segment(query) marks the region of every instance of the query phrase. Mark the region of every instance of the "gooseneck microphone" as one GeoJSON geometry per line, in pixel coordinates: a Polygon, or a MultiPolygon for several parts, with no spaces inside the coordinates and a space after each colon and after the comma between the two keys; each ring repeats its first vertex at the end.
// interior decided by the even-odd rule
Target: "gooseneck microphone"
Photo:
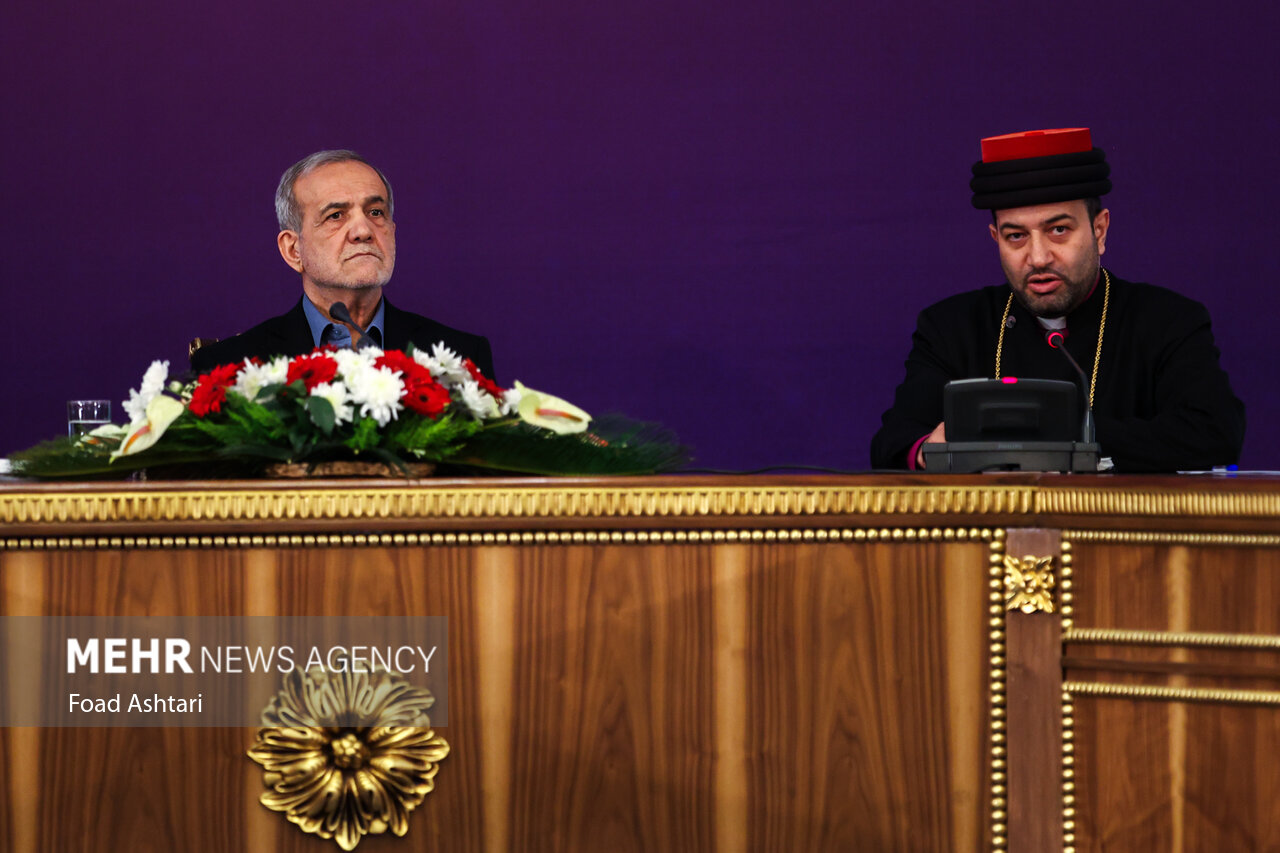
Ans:
{"type": "Polygon", "coordinates": [[[359,350],[374,345],[373,341],[369,338],[354,320],[344,302],[333,302],[329,309],[329,313],[331,317],[351,327],[357,336],[354,349],[359,350]]]}
{"type": "Polygon", "coordinates": [[[1089,398],[1088,383],[1084,372],[1074,358],[1064,347],[1065,337],[1061,330],[1054,329],[1047,332],[1046,341],[1050,347],[1061,352],[1069,362],[1077,374],[1085,405],[1085,410],[1082,429],[1082,440],[1086,443],[1094,443],[1096,439],[1094,418],[1089,398]]]}

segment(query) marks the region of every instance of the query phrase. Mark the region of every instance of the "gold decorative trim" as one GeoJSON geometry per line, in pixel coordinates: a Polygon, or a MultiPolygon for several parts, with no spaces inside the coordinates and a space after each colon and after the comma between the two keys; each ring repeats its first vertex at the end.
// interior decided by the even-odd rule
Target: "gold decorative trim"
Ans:
{"type": "Polygon", "coordinates": [[[0,540],[0,550],[174,549],[192,548],[363,547],[518,545],[643,544],[817,542],[870,542],[987,541],[993,534],[989,528],[834,528],[830,529],[646,531],[547,531],[345,534],[232,535],[216,536],[34,537],[0,540]]]}
{"type": "Polygon", "coordinates": [[[1152,646],[1206,647],[1251,650],[1280,650],[1280,635],[1211,633],[1199,632],[1174,632],[1116,629],[1083,628],[1064,630],[1062,637],[1064,643],[1152,646]]]}
{"type": "Polygon", "coordinates": [[[1184,485],[1180,488],[1140,490],[1073,488],[1041,488],[1035,493],[1035,513],[1101,516],[1132,516],[1270,518],[1280,517],[1280,492],[1248,492],[1194,491],[1184,485]]]}
{"type": "Polygon", "coordinates": [[[1074,853],[1076,804],[1074,773],[1074,707],[1071,693],[1064,690],[1062,694],[1062,778],[1061,782],[1062,798],[1062,807],[1063,853],[1074,853]]]}
{"type": "Polygon", "coordinates": [[[990,685],[989,689],[990,783],[990,825],[993,850],[1007,850],[1007,789],[1006,703],[1007,667],[1005,585],[1005,530],[994,530],[989,545],[988,641],[990,685]]]}
{"type": "Polygon", "coordinates": [[[1064,631],[1072,627],[1074,619],[1074,575],[1072,545],[1067,539],[1062,538],[1060,545],[1059,594],[1061,624],[1064,631]]]}
{"type": "Polygon", "coordinates": [[[486,484],[463,488],[400,485],[377,488],[239,489],[52,492],[0,492],[0,523],[44,524],[188,521],[263,521],[467,519],[521,519],[714,517],[744,515],[779,517],[826,515],[946,515],[1025,514],[1032,510],[1034,486],[819,486],[578,486],[556,483],[538,488],[503,487],[486,484]]]}
{"type": "MultiPolygon", "coordinates": [[[[1061,714],[1061,749],[1062,753],[1061,772],[1063,853],[1074,853],[1076,803],[1074,773],[1074,708],[1071,695],[1063,690],[1061,714]]],[[[1064,633],[1071,630],[1074,617],[1074,558],[1072,543],[1064,537],[1060,540],[1059,568],[1060,593],[1059,597],[1061,621],[1064,633]]]]}
{"type": "Polygon", "coordinates": [[[389,832],[402,838],[408,831],[409,815],[433,789],[440,762],[449,754],[449,745],[431,729],[427,712],[435,700],[427,689],[410,685],[402,674],[385,672],[331,672],[315,669],[305,672],[296,669],[282,678],[282,688],[261,714],[267,727],[258,729],[248,756],[263,767],[266,790],[259,801],[305,831],[336,843],[344,851],[354,850],[365,836],[389,832]]]}
{"type": "MultiPolygon", "coordinates": [[[[62,490],[41,485],[25,492],[21,487],[0,490],[0,524],[101,524],[187,521],[275,522],[349,520],[585,519],[753,516],[790,517],[821,515],[1032,515],[1135,516],[1275,519],[1280,516],[1280,492],[1193,490],[1185,487],[1143,490],[1045,487],[1037,483],[976,485],[779,485],[757,486],[682,485],[676,477],[587,485],[552,480],[535,486],[510,486],[481,481],[474,485],[435,485],[430,479],[371,485],[298,487],[275,484],[200,484],[200,488],[107,488],[69,484],[62,490]]],[[[1143,541],[1143,534],[1079,531],[1074,537],[1102,541],[1143,541]]],[[[1226,535],[1231,544],[1280,545],[1280,535],[1226,535]]],[[[1182,534],[1187,542],[1216,543],[1220,534],[1182,534]]],[[[1163,542],[1166,534],[1151,534],[1163,542]]]]}
{"type": "Polygon", "coordinates": [[[1085,696],[1099,698],[1121,698],[1208,703],[1280,706],[1280,691],[1233,690],[1212,688],[1197,688],[1118,684],[1095,682],[1063,682],[1064,691],[1073,696],[1085,696]]]}
{"type": "Polygon", "coordinates": [[[1027,614],[1038,612],[1052,613],[1054,609],[1052,592],[1055,584],[1053,572],[1053,557],[1040,557],[1025,555],[1021,559],[1007,554],[1003,557],[1005,597],[1006,610],[1019,610],[1027,614]]]}
{"type": "Polygon", "coordinates": [[[1141,531],[1071,530],[1063,530],[1062,537],[1081,542],[1117,543],[1128,544],[1215,545],[1270,547],[1280,546],[1280,535],[1220,533],[1193,533],[1141,531]]]}

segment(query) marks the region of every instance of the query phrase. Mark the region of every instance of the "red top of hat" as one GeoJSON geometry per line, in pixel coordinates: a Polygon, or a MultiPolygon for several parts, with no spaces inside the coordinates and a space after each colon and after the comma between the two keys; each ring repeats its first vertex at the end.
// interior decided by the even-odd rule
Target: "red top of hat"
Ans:
{"type": "Polygon", "coordinates": [[[1036,130],[990,137],[981,139],[982,161],[986,163],[1089,151],[1093,148],[1089,128],[1060,128],[1056,129],[1036,130]]]}

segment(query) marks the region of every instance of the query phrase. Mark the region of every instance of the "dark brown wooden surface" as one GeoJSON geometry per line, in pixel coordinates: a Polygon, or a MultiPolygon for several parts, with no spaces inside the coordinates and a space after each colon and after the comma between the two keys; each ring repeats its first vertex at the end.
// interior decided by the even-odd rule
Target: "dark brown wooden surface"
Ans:
{"type": "MultiPolygon", "coordinates": [[[[967,536],[972,529],[1050,527],[1073,541],[1075,627],[1280,635],[1280,519],[1257,509],[1280,490],[1277,480],[1011,476],[960,478],[660,478],[607,482],[611,490],[756,486],[886,489],[887,500],[858,512],[714,513],[523,517],[499,512],[483,517],[183,520],[132,524],[25,522],[6,528],[0,556],[0,613],[447,615],[450,623],[450,753],[406,838],[368,837],[358,850],[978,851],[989,845],[987,543],[967,536]],[[217,547],[79,544],[68,537],[405,532],[573,531],[740,531],[716,540],[479,543],[269,546],[240,539],[217,547]],[[975,505],[963,512],[897,511],[903,490],[932,484],[1031,484],[1050,511],[1037,515],[975,505]],[[856,541],[819,541],[799,535],[838,529],[859,533],[856,541]],[[1112,531],[1110,541],[1086,541],[1071,531],[1112,531]]],[[[332,851],[336,846],[304,834],[260,805],[262,770],[245,757],[252,729],[10,729],[0,732],[0,849],[19,851],[332,851]]],[[[1076,696],[1076,850],[1265,850],[1279,847],[1274,805],[1280,798],[1277,708],[1076,696]]],[[[1008,659],[1064,656],[1063,680],[1276,691],[1276,652],[1055,642],[1020,632],[1008,635],[1008,659]]],[[[551,492],[589,481],[313,483],[312,487],[387,492],[456,488],[470,494],[516,486],[551,492]]],[[[297,490],[298,484],[145,484],[60,487],[0,483],[0,496],[67,491],[297,490]]],[[[1037,742],[1053,739],[1043,690],[1029,707],[1037,742]]],[[[1062,816],[1039,807],[1009,820],[1050,825],[1062,816]]],[[[6,684],[26,684],[30,673],[0,668],[6,684]]],[[[1061,769],[1054,764],[1034,763],[1039,784],[1061,769]]]]}
{"type": "MultiPolygon", "coordinates": [[[[412,818],[408,838],[367,838],[359,850],[979,850],[983,833],[984,675],[982,615],[986,550],[984,542],[897,542],[409,547],[402,548],[105,550],[0,552],[6,612],[154,614],[446,614],[450,621],[450,721],[441,731],[451,745],[433,792],[412,818]]],[[[333,850],[257,804],[262,772],[244,756],[252,730],[190,729],[10,729],[0,738],[10,780],[37,807],[6,828],[11,850],[78,851],[333,850]]]]}
{"type": "Polygon", "coordinates": [[[1080,698],[1076,703],[1077,851],[1267,851],[1280,849],[1280,824],[1275,806],[1280,799],[1280,732],[1275,708],[1080,698]]]}
{"type": "MultiPolygon", "coordinates": [[[[1014,610],[1006,615],[1007,675],[1008,849],[1050,852],[1062,850],[1061,799],[1061,621],[1058,611],[1060,590],[1051,589],[1053,611],[1026,613],[1014,610]]],[[[1051,559],[1057,576],[1060,533],[1037,528],[1011,530],[1006,539],[1006,553],[1017,560],[1025,556],[1051,559]]]]}
{"type": "MultiPolygon", "coordinates": [[[[1280,707],[1212,701],[1172,701],[1125,697],[1074,697],[1077,815],[1077,851],[1259,851],[1280,849],[1280,707]]],[[[1078,543],[1075,552],[1076,627],[1202,634],[1280,636],[1280,550],[1273,546],[1228,543],[1199,545],[1114,543],[1078,543]]],[[[1280,650],[1115,643],[1068,643],[1065,678],[1120,686],[1236,690],[1276,694],[1280,689],[1280,650]]]]}

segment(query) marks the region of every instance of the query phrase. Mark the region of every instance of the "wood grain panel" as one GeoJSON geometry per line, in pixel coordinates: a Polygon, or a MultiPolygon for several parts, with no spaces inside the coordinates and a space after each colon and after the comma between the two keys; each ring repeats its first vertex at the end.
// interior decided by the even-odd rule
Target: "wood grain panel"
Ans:
{"type": "Polygon", "coordinates": [[[1150,545],[1119,543],[1079,543],[1074,546],[1075,562],[1076,628],[1122,628],[1140,630],[1178,630],[1175,615],[1180,595],[1190,602],[1185,630],[1204,632],[1249,633],[1280,635],[1280,610],[1274,603],[1280,600],[1280,549],[1271,547],[1150,545]],[[1185,571],[1175,568],[1185,563],[1185,571]]]}
{"type": "MultiPolygon", "coordinates": [[[[270,551],[278,568],[274,596],[278,614],[373,616],[445,616],[449,617],[450,725],[438,729],[450,746],[450,753],[441,764],[434,790],[411,816],[409,835],[404,838],[368,836],[358,850],[422,851],[446,849],[486,850],[486,801],[482,757],[486,752],[484,717],[487,709],[480,707],[479,687],[483,683],[481,650],[476,636],[483,623],[478,618],[475,561],[486,556],[479,548],[439,547],[435,548],[359,548],[270,551]]],[[[276,816],[273,849],[286,853],[306,853],[332,849],[332,843],[305,834],[276,816]]]]}
{"type": "MultiPolygon", "coordinates": [[[[26,851],[35,849],[37,831],[36,814],[40,798],[39,753],[39,730],[31,728],[0,728],[0,758],[4,772],[0,774],[0,791],[4,796],[4,803],[0,805],[0,840],[5,840],[5,850],[26,851]]],[[[43,572],[43,556],[29,553],[0,554],[0,614],[7,616],[39,615],[44,605],[43,572]]],[[[0,697],[8,702],[8,695],[29,688],[30,679],[20,661],[10,663],[7,655],[0,657],[0,697]]],[[[0,643],[11,646],[16,638],[0,637],[0,643]]]]}
{"type": "Polygon", "coordinates": [[[1275,709],[1265,708],[1076,697],[1077,849],[1083,851],[1234,851],[1273,850],[1280,846],[1280,824],[1276,820],[1275,803],[1280,800],[1280,767],[1274,758],[1280,753],[1280,717],[1275,709]],[[1179,719],[1185,720],[1185,738],[1179,732],[1179,719]]]}
{"type": "Polygon", "coordinates": [[[570,546],[560,550],[522,550],[517,575],[517,651],[512,703],[518,728],[512,744],[511,833],[516,848],[534,850],[711,850],[714,846],[714,748],[712,682],[714,626],[710,548],[672,546],[612,548],[570,546]]]}
{"type": "MultiPolygon", "coordinates": [[[[437,776],[437,789],[412,816],[409,838],[366,838],[360,850],[825,850],[875,842],[884,850],[978,850],[984,825],[985,681],[982,620],[986,547],[981,543],[613,544],[540,547],[261,548],[47,551],[0,554],[6,578],[31,581],[17,598],[46,613],[182,614],[445,615],[450,619],[451,724],[441,730],[453,749],[437,776]]],[[[262,773],[243,755],[253,733],[246,729],[36,729],[24,759],[11,732],[4,740],[13,778],[34,780],[11,794],[13,804],[31,792],[30,837],[10,832],[16,850],[275,850],[295,853],[333,850],[257,805],[262,773]]]]}
{"type": "MultiPolygon", "coordinates": [[[[15,839],[14,850],[100,851],[107,848],[152,851],[240,848],[243,837],[241,775],[244,735],[240,729],[130,729],[52,728],[18,730],[16,743],[34,742],[36,748],[11,767],[15,786],[37,797],[18,797],[30,801],[30,828],[15,839]]],[[[39,588],[43,600],[33,604],[11,596],[11,612],[58,614],[116,614],[124,616],[232,611],[242,608],[240,577],[236,572],[216,571],[226,563],[214,555],[191,552],[58,552],[3,556],[7,590],[39,588]]]]}
{"type": "MultiPolygon", "coordinates": [[[[1280,775],[1275,757],[1280,751],[1280,712],[1276,708],[1075,696],[1077,850],[1266,850],[1280,847],[1274,804],[1280,796],[1280,775]]],[[[1280,549],[1228,544],[1195,546],[1084,543],[1075,548],[1076,627],[1280,636],[1280,549]]],[[[1067,645],[1069,679],[1131,685],[1276,690],[1280,672],[1280,655],[1275,651],[1210,647],[1075,643],[1067,645]]]]}
{"type": "Polygon", "coordinates": [[[750,778],[748,771],[748,753],[756,742],[747,724],[749,656],[749,641],[752,622],[748,589],[750,566],[748,546],[740,545],[714,548],[713,568],[715,627],[715,651],[714,674],[715,683],[716,849],[722,853],[737,853],[748,848],[748,829],[750,778]]]}
{"type": "MultiPolygon", "coordinates": [[[[750,820],[752,850],[805,851],[850,849],[891,850],[973,849],[977,839],[955,837],[952,754],[946,712],[970,716],[969,740],[959,752],[971,759],[980,748],[983,726],[971,695],[955,702],[948,678],[948,641],[956,640],[975,652],[966,673],[956,673],[956,682],[971,685],[982,669],[980,621],[950,625],[937,572],[957,573],[977,590],[985,590],[986,550],[980,545],[858,544],[768,547],[752,551],[751,592],[752,601],[748,725],[758,740],[748,766],[753,781],[750,820]]],[[[975,762],[960,795],[972,809],[963,824],[973,829],[983,809],[981,764],[975,762]]]]}
{"type": "MultiPolygon", "coordinates": [[[[1009,612],[1006,616],[1007,669],[1008,825],[1008,844],[1010,850],[1031,850],[1048,853],[1062,849],[1061,800],[1061,619],[1056,609],[1051,612],[1009,612]]],[[[1059,571],[1060,537],[1057,532],[1031,528],[1011,531],[1006,540],[1006,553],[1013,558],[1051,558],[1055,577],[1059,571]]],[[[1054,602],[1060,600],[1056,590],[1051,590],[1054,602]]]]}

